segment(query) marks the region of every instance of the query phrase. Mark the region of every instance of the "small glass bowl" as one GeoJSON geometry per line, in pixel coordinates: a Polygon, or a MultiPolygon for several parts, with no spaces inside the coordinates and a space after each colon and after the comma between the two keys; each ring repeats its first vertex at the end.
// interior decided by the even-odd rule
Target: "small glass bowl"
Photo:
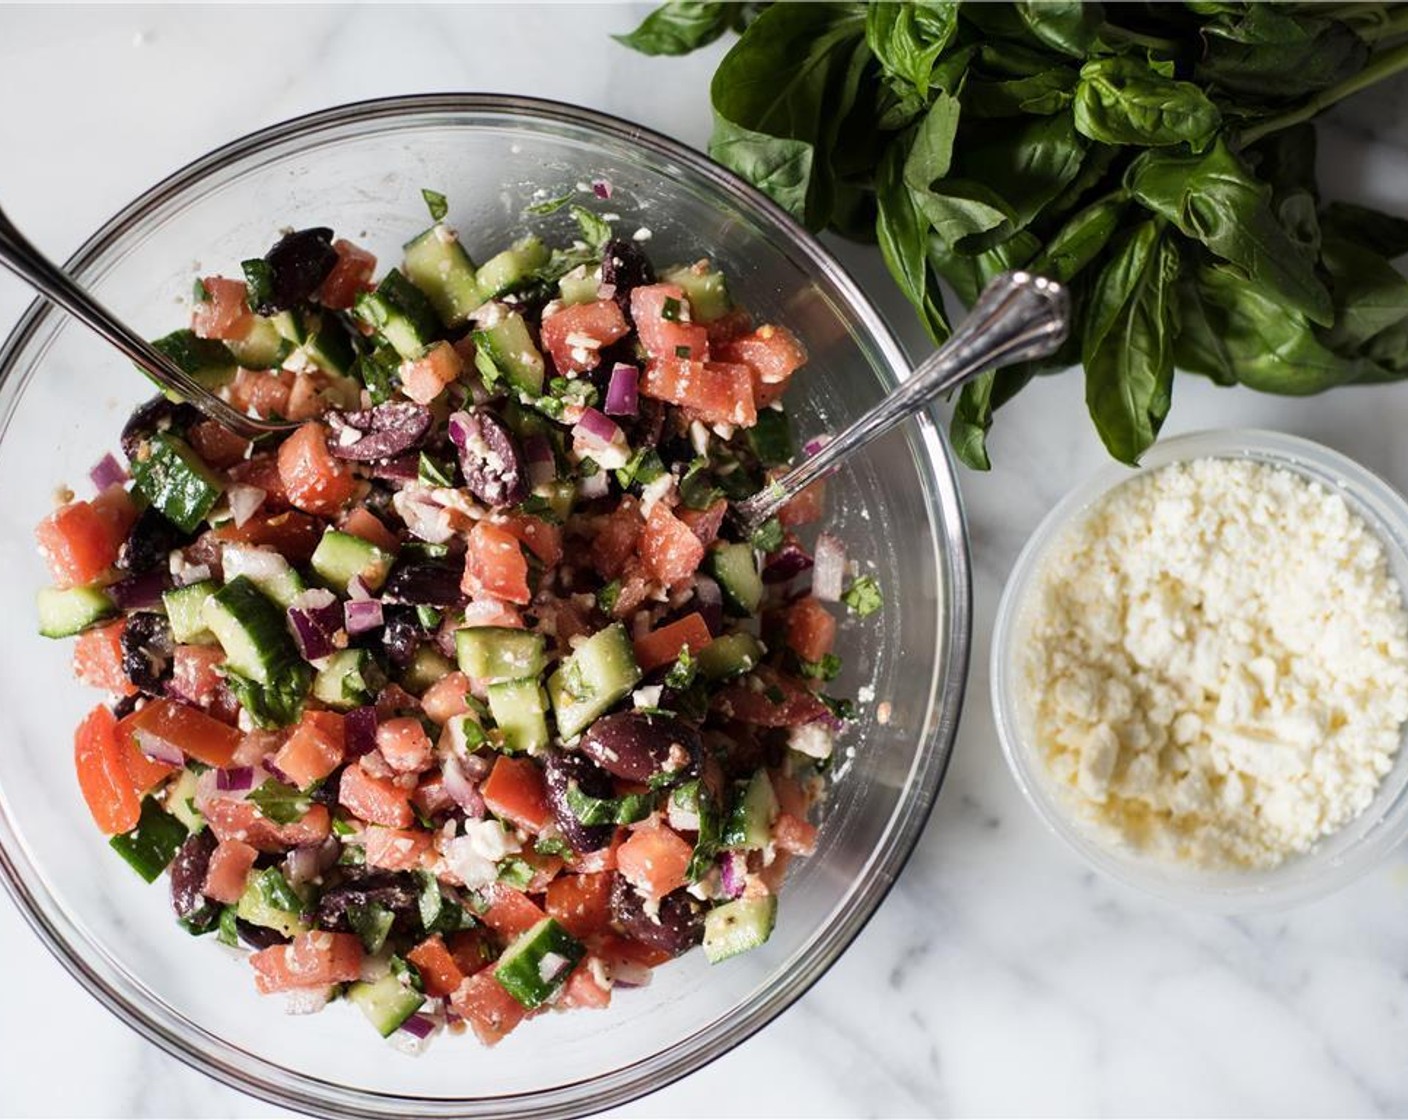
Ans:
{"type": "Polygon", "coordinates": [[[1272,869],[1210,870],[1146,854],[1079,818],[1072,794],[1057,783],[1033,743],[1017,656],[1031,594],[1054,544],[1108,492],[1137,476],[1172,464],[1204,458],[1243,459],[1288,468],[1340,495],[1383,541],[1392,574],[1401,587],[1408,587],[1408,502],[1390,485],[1348,457],[1306,439],[1269,431],[1223,428],[1162,441],[1147,454],[1138,473],[1116,465],[1098,473],[1055,506],[1029,538],[1007,582],[995,622],[991,664],[992,694],[997,730],[1007,762],[1023,794],[1045,823],[1091,865],[1128,885],[1187,907],[1231,913],[1280,908],[1317,898],[1345,886],[1384,857],[1408,833],[1408,749],[1401,748],[1370,805],[1357,817],[1303,855],[1291,857],[1272,869]]]}

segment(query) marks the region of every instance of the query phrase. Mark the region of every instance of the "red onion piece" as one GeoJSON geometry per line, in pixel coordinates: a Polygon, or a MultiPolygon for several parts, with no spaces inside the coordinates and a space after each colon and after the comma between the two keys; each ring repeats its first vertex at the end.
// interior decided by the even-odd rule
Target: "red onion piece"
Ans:
{"type": "Polygon", "coordinates": [[[375,599],[355,599],[347,602],[344,606],[346,628],[349,635],[359,635],[384,626],[382,603],[375,599]]]}
{"type": "Polygon", "coordinates": [[[434,1033],[437,1025],[433,1019],[418,1013],[414,1013],[401,1023],[399,1029],[419,1039],[424,1039],[434,1033]]]}
{"type": "Polygon", "coordinates": [[[718,859],[718,865],[720,872],[720,885],[726,897],[736,899],[742,895],[746,885],[746,856],[741,852],[730,851],[721,854],[718,859]]]}
{"type": "Polygon", "coordinates": [[[216,769],[215,774],[215,788],[221,792],[244,792],[253,788],[254,768],[245,766],[229,769],[216,769]]]}
{"type": "Polygon", "coordinates": [[[345,750],[349,759],[359,758],[375,749],[378,720],[376,709],[371,706],[363,706],[348,712],[344,721],[345,750]]]}
{"type": "Polygon", "coordinates": [[[237,484],[229,487],[226,492],[227,500],[234,523],[237,527],[241,527],[262,507],[268,492],[261,488],[249,485],[237,484]]]}
{"type": "Polygon", "coordinates": [[[285,874],[290,885],[296,888],[317,879],[337,861],[341,848],[340,842],[334,837],[329,837],[320,843],[298,847],[290,851],[285,860],[285,874]]]}
{"type": "Polygon", "coordinates": [[[114,485],[119,485],[127,481],[129,476],[127,472],[113,454],[109,452],[100,459],[89,472],[90,479],[97,491],[103,491],[114,485]]]}
{"type": "Polygon", "coordinates": [[[610,481],[607,470],[599,469],[594,475],[578,480],[578,492],[581,497],[588,500],[607,496],[610,489],[610,481]]]}
{"type": "Polygon", "coordinates": [[[812,574],[812,594],[821,601],[838,602],[842,595],[846,562],[846,549],[842,541],[835,535],[823,532],[818,536],[814,553],[814,566],[812,574]]]}
{"type": "Polygon", "coordinates": [[[821,434],[810,439],[805,442],[803,448],[804,453],[808,458],[816,454],[831,441],[832,437],[828,434],[821,434]]]}
{"type": "Polygon", "coordinates": [[[622,437],[621,428],[606,415],[594,408],[588,407],[583,410],[580,418],[572,430],[574,441],[580,439],[586,444],[607,447],[622,437]]]}
{"type": "Polygon", "coordinates": [[[171,581],[169,571],[158,568],[151,571],[130,576],[109,586],[107,592],[117,606],[124,611],[141,610],[156,606],[161,600],[162,593],[170,586],[171,581]]]}
{"type": "Polygon", "coordinates": [[[458,757],[450,756],[442,762],[442,778],[445,790],[455,801],[466,815],[474,819],[481,819],[485,812],[485,805],[476,781],[470,778],[458,757]]]}
{"type": "Polygon", "coordinates": [[[652,972],[650,968],[642,963],[633,961],[619,960],[612,963],[612,978],[613,986],[625,989],[641,988],[649,985],[652,978],[652,972]]]}
{"type": "Polygon", "coordinates": [[[776,583],[785,582],[813,567],[813,560],[794,538],[788,538],[778,550],[768,555],[764,565],[762,576],[765,583],[776,583]]]}
{"type": "Polygon", "coordinates": [[[603,179],[594,179],[591,184],[593,192],[598,199],[609,200],[612,196],[612,186],[609,180],[603,179]]]}
{"type": "Polygon", "coordinates": [[[553,480],[556,476],[556,462],[551,445],[544,435],[536,433],[525,439],[523,446],[526,463],[526,469],[530,485],[537,486],[553,480]]]}
{"type": "Polygon", "coordinates": [[[287,615],[292,633],[303,657],[310,661],[329,656],[337,650],[336,637],[344,622],[342,606],[331,592],[316,588],[303,592],[288,609],[287,615]]]}
{"type": "Polygon", "coordinates": [[[176,767],[184,766],[185,761],[184,754],[180,748],[170,741],[148,731],[138,730],[135,737],[141,753],[152,760],[176,767]]]}
{"type": "Polygon", "coordinates": [[[636,367],[625,363],[616,363],[613,367],[607,389],[604,408],[607,415],[622,416],[636,416],[638,412],[638,371],[636,367]]]}

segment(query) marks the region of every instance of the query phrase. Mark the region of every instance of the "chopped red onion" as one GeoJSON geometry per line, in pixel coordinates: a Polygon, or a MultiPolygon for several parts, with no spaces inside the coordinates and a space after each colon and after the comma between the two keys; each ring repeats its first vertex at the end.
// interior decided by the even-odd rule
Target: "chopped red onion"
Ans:
{"type": "Polygon", "coordinates": [[[830,533],[823,532],[817,538],[814,555],[814,566],[812,576],[812,593],[817,599],[827,602],[837,602],[841,599],[847,557],[845,546],[839,538],[830,533]]]}
{"type": "Polygon", "coordinates": [[[373,598],[371,591],[360,574],[352,577],[348,583],[348,593],[350,598],[355,601],[362,600],[369,600],[373,598]]]}
{"type": "Polygon", "coordinates": [[[613,986],[625,989],[629,988],[633,989],[648,986],[652,978],[652,970],[641,962],[622,960],[612,962],[612,978],[613,986]]]}
{"type": "Polygon", "coordinates": [[[808,457],[815,455],[830,442],[833,437],[828,434],[821,434],[810,439],[805,442],[803,448],[804,454],[808,457]]]}
{"type": "Polygon", "coordinates": [[[614,300],[617,292],[617,286],[613,283],[603,283],[598,286],[597,297],[600,300],[614,300]]]}
{"type": "Polygon", "coordinates": [[[622,416],[636,416],[638,412],[638,371],[635,366],[625,363],[616,363],[613,367],[607,389],[604,408],[607,415],[622,416]]]}
{"type": "Polygon", "coordinates": [[[375,599],[354,599],[347,602],[344,606],[346,628],[349,635],[359,635],[379,628],[384,625],[383,611],[381,602],[375,599]]]}
{"type": "Polygon", "coordinates": [[[279,783],[290,787],[297,788],[298,783],[289,777],[276,763],[272,754],[264,759],[261,764],[264,770],[279,783]]]}
{"type": "Polygon", "coordinates": [[[107,592],[117,606],[124,611],[141,610],[156,606],[161,600],[162,593],[171,585],[170,573],[158,568],[147,572],[130,576],[109,586],[107,592]]]}
{"type": "Polygon", "coordinates": [[[109,452],[90,470],[89,477],[95,488],[99,491],[103,491],[114,485],[119,485],[125,482],[129,477],[127,472],[113,454],[109,452]]]}
{"type": "Polygon", "coordinates": [[[419,1039],[425,1039],[435,1031],[437,1026],[435,1020],[419,1013],[414,1013],[401,1023],[399,1029],[408,1033],[419,1039]]]}
{"type": "Polygon", "coordinates": [[[288,853],[285,861],[286,877],[291,886],[295,888],[315,880],[336,862],[340,853],[341,845],[335,837],[329,837],[320,843],[296,847],[288,853]]]}
{"type": "Polygon", "coordinates": [[[556,462],[551,445],[544,435],[536,433],[525,439],[523,447],[527,465],[527,473],[530,484],[536,486],[552,481],[556,476],[556,462]]]}
{"type": "Polygon", "coordinates": [[[588,444],[607,448],[623,436],[620,427],[606,415],[594,408],[588,407],[583,410],[580,418],[572,430],[574,441],[579,439],[588,444]]]}
{"type": "Polygon", "coordinates": [[[610,492],[610,481],[606,470],[600,469],[592,476],[580,479],[578,483],[578,492],[581,497],[587,500],[604,497],[610,492]]]}
{"type": "Polygon", "coordinates": [[[720,873],[720,886],[726,898],[735,899],[743,894],[746,884],[746,857],[743,852],[729,851],[721,854],[717,860],[720,873]]]}
{"type": "Polygon", "coordinates": [[[481,819],[484,815],[486,807],[475,780],[469,777],[459,759],[453,755],[444,759],[441,772],[445,790],[468,816],[475,819],[481,819]]]}
{"type": "Polygon", "coordinates": [[[324,589],[315,588],[301,593],[288,609],[287,615],[292,633],[303,657],[310,661],[329,656],[337,650],[336,638],[344,623],[343,608],[334,595],[324,589]]]}
{"type": "Polygon", "coordinates": [[[216,769],[215,774],[215,785],[217,790],[221,792],[242,792],[250,790],[253,786],[254,768],[246,766],[227,769],[216,769]]]}
{"type": "Polygon", "coordinates": [[[359,758],[375,749],[378,719],[375,707],[365,706],[354,709],[346,714],[344,721],[344,734],[346,755],[350,759],[359,758]]]}
{"type": "Polygon", "coordinates": [[[135,737],[141,753],[152,760],[173,766],[179,767],[184,765],[186,759],[181,749],[169,740],[145,730],[138,730],[135,737]]]}
{"type": "Polygon", "coordinates": [[[261,488],[249,485],[237,484],[229,487],[226,492],[227,501],[235,525],[240,528],[256,513],[263,504],[267,496],[267,491],[261,488]]]}
{"type": "Polygon", "coordinates": [[[768,555],[762,574],[765,583],[778,583],[790,580],[813,566],[813,560],[801,547],[795,539],[788,538],[778,550],[768,555]]]}
{"type": "Polygon", "coordinates": [[[591,184],[593,192],[598,199],[609,200],[612,196],[613,189],[609,180],[603,179],[594,179],[591,184]]]}

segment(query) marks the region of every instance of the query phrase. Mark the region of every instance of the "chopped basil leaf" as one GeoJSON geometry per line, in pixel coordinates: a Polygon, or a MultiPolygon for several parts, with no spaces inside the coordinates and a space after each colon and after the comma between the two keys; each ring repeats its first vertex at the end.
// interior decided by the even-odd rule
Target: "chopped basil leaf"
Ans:
{"type": "Polygon", "coordinates": [[[544,200],[530,205],[525,208],[526,213],[537,215],[544,215],[551,214],[561,209],[569,203],[573,196],[573,191],[560,196],[544,200]]]}
{"type": "Polygon", "coordinates": [[[380,951],[386,943],[395,920],[395,913],[381,903],[373,901],[364,905],[347,907],[346,915],[348,923],[360,939],[367,953],[374,954],[380,951]]]}
{"type": "Polygon", "coordinates": [[[258,807],[263,816],[280,825],[292,824],[306,815],[311,807],[311,799],[301,791],[269,777],[248,797],[258,807]]]}
{"type": "Polygon", "coordinates": [[[192,297],[194,302],[199,303],[208,302],[211,298],[208,290],[204,284],[202,279],[198,278],[193,282],[193,292],[192,297]]]}
{"type": "Polygon", "coordinates": [[[629,824],[643,819],[653,813],[656,797],[655,793],[632,794],[617,798],[599,798],[583,793],[574,781],[567,786],[566,801],[569,809],[581,824],[588,826],[615,824],[629,824]]]}
{"type": "Polygon", "coordinates": [[[839,674],[842,664],[840,658],[832,653],[827,653],[818,661],[808,661],[799,659],[802,675],[807,678],[825,681],[831,681],[839,674]]]}
{"type": "Polygon", "coordinates": [[[643,447],[635,451],[625,466],[616,471],[616,477],[619,484],[623,489],[627,489],[634,484],[647,485],[661,477],[665,472],[664,463],[654,447],[643,447]]]}
{"type": "Polygon", "coordinates": [[[288,913],[297,914],[302,911],[303,905],[301,898],[293,890],[279,869],[271,867],[263,870],[256,876],[255,885],[263,899],[273,908],[288,913]]]}
{"type": "Polygon", "coordinates": [[[784,535],[784,530],[779,520],[775,517],[767,520],[752,533],[750,540],[752,547],[766,553],[774,552],[782,546],[784,535]]]}
{"type": "Polygon", "coordinates": [[[581,231],[583,239],[594,252],[599,255],[611,238],[612,234],[611,226],[602,218],[581,206],[573,206],[571,212],[581,231]]]}
{"type": "Polygon", "coordinates": [[[723,491],[714,484],[710,473],[708,460],[704,458],[697,458],[692,461],[679,482],[679,492],[681,500],[687,508],[695,510],[705,510],[724,497],[723,491]]]}
{"type": "Polygon", "coordinates": [[[426,188],[422,188],[421,193],[426,204],[433,221],[439,222],[448,214],[448,204],[446,196],[439,192],[426,188]]]}
{"type": "Polygon", "coordinates": [[[848,699],[840,699],[829,697],[823,694],[817,694],[817,698],[824,704],[835,718],[849,722],[857,719],[857,711],[854,703],[848,699]]]}
{"type": "Polygon", "coordinates": [[[498,864],[498,881],[504,882],[520,890],[526,889],[533,879],[535,874],[533,867],[524,860],[514,857],[507,857],[498,864]]]}
{"type": "Polygon", "coordinates": [[[452,488],[454,484],[454,468],[452,464],[438,462],[424,451],[419,453],[418,477],[420,481],[431,486],[446,488],[452,488]]]}
{"type": "Polygon", "coordinates": [[[877,581],[872,576],[863,576],[854,580],[842,595],[842,599],[848,608],[860,617],[864,618],[878,611],[883,604],[883,598],[877,581]]]}
{"type": "Polygon", "coordinates": [[[679,299],[672,297],[666,297],[663,301],[660,314],[662,320],[670,322],[678,322],[681,318],[682,305],[679,299]]]}
{"type": "Polygon", "coordinates": [[[267,305],[273,300],[274,284],[274,274],[272,266],[261,257],[243,261],[241,266],[246,280],[247,290],[246,302],[250,309],[257,312],[259,308],[267,305]]]}
{"type": "Polygon", "coordinates": [[[237,913],[236,906],[228,905],[221,910],[218,926],[217,939],[223,944],[233,947],[238,946],[239,941],[236,923],[237,913]]]}
{"type": "Polygon", "coordinates": [[[556,837],[538,837],[534,843],[534,850],[536,854],[551,856],[566,856],[571,854],[572,849],[563,839],[556,837]]]}
{"type": "Polygon", "coordinates": [[[613,613],[622,588],[619,580],[614,580],[601,588],[596,595],[597,603],[601,610],[608,614],[613,613]]]}
{"type": "Polygon", "coordinates": [[[689,649],[686,645],[681,650],[676,661],[664,678],[664,684],[672,689],[679,690],[687,689],[693,682],[697,674],[698,666],[689,649]]]}
{"type": "Polygon", "coordinates": [[[680,359],[689,360],[692,352],[691,347],[682,345],[675,347],[675,357],[680,359]]]}

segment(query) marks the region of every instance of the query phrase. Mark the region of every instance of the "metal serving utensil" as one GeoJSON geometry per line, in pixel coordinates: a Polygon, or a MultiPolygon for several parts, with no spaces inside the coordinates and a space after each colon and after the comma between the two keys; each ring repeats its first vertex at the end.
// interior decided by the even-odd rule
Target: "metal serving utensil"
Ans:
{"type": "Polygon", "coordinates": [[[298,426],[296,422],[259,419],[245,415],[216,396],[112,314],[68,274],[40,253],[0,210],[0,263],[51,302],[76,318],[118,349],[162,386],[198,408],[208,417],[244,437],[253,439],[266,434],[290,431],[298,426]]]}
{"type": "Polygon", "coordinates": [[[947,342],[919,365],[898,388],[832,438],[816,452],[750,498],[731,507],[734,517],[748,533],[759,527],[809,485],[829,472],[865,445],[980,372],[1051,355],[1066,339],[1070,324],[1070,301],[1066,289],[1058,282],[1021,271],[1000,274],[989,283],[947,342]]]}

